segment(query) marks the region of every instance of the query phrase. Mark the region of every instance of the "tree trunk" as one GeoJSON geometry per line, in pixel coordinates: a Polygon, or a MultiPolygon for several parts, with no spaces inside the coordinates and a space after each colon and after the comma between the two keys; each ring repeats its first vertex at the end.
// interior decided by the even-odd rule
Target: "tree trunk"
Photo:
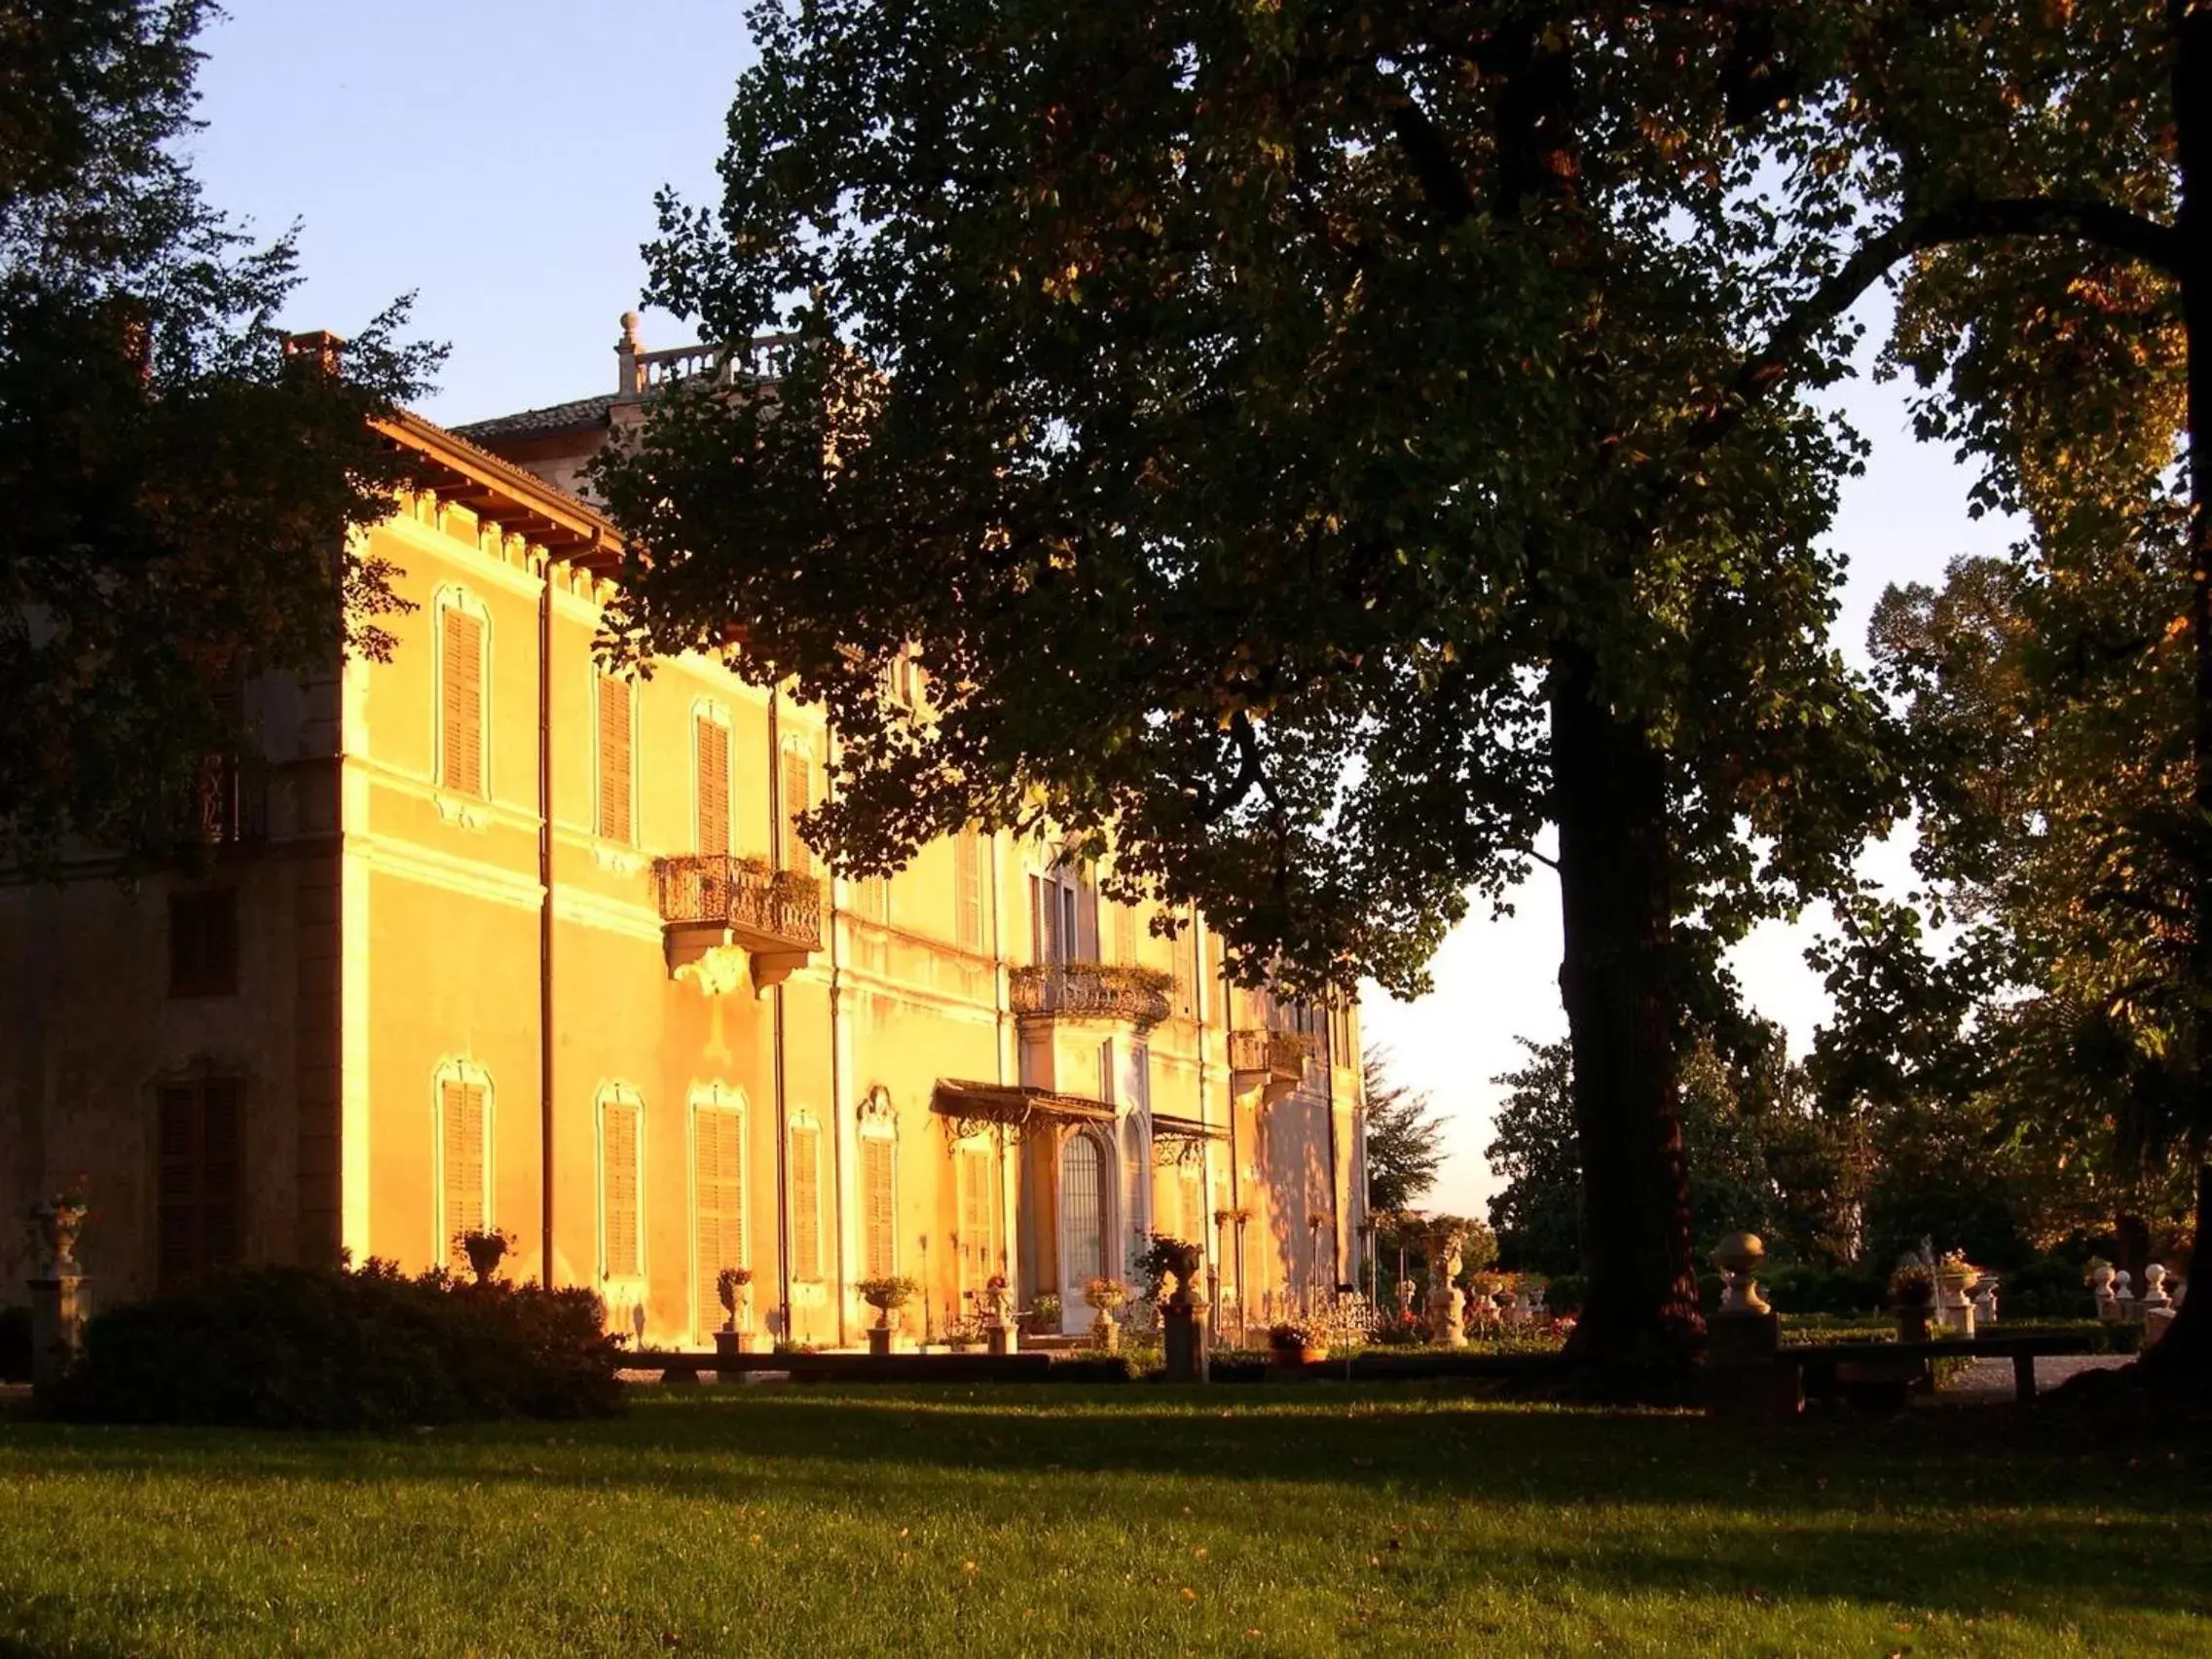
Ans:
{"type": "MultiPolygon", "coordinates": [[[[2190,0],[2170,0],[2169,13],[2176,34],[2172,98],[2177,137],[2182,312],[2185,331],[2190,517],[2191,626],[2194,644],[2195,702],[2193,747],[2194,803],[2201,820],[2212,823],[2212,460],[2203,437],[2212,423],[2212,354],[2204,345],[2212,333],[2212,220],[2204,201],[2212,186],[2212,8],[2190,0]]],[[[2196,1008],[2189,1107],[2191,1142],[2199,1159],[2191,1280],[2212,1262],[2212,1168],[2200,1161],[2212,1130],[2212,867],[2200,866],[2194,876],[2191,974],[2196,1008]]],[[[2212,1385],[2212,1296],[2193,1286],[2147,1370],[2187,1380],[2199,1389],[2212,1385]]]]}
{"type": "Polygon", "coordinates": [[[1703,1334],[1692,1269],[1687,1189],[1678,1118],[1670,954],[1671,907],[1666,758],[1641,730],[1618,719],[1598,701],[1594,665],[1581,646],[1564,646],[1554,670],[1552,754],[1564,931],[1561,982],[1573,1060],[1573,1099],[1583,1172],[1585,1303],[1568,1348],[1570,1355],[1610,1375],[1620,1392],[1662,1397],[1679,1395],[1703,1334]]]}

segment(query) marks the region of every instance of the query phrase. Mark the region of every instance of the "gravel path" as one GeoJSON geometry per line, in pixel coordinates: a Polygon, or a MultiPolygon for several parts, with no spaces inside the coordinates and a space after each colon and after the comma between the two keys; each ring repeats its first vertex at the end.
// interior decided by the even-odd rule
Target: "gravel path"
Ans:
{"type": "MultiPolygon", "coordinates": [[[[2011,1360],[1986,1357],[1973,1360],[1968,1369],[1936,1397],[1946,1403],[2005,1402],[2015,1397],[2011,1360]]],[[[2049,1391],[2083,1371],[2115,1369],[2132,1363],[2132,1355],[2046,1356],[2036,1361],[2037,1391],[2049,1391]]]]}

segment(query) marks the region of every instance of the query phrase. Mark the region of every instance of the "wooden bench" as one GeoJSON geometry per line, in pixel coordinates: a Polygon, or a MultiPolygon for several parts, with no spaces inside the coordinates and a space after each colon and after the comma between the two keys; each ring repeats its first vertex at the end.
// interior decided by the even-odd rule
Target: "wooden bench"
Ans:
{"type": "Polygon", "coordinates": [[[2034,1363],[2040,1357],[2098,1354],[2113,1351],[2105,1338],[2087,1333],[2049,1332],[1907,1343],[1881,1342],[1842,1343],[1781,1348],[1776,1363],[1796,1366],[1807,1397],[1833,1397],[1838,1390],[1837,1372],[1841,1365],[1860,1363],[1911,1365],[1946,1358],[2009,1358],[2012,1364],[2016,1398],[2023,1403],[2034,1398],[2036,1391],[2034,1363]]]}

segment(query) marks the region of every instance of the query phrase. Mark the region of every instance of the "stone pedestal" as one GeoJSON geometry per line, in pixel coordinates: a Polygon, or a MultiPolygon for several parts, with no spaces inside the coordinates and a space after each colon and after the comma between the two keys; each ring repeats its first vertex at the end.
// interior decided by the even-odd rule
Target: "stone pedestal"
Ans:
{"type": "Polygon", "coordinates": [[[894,1333],[891,1327],[879,1324],[868,1328],[866,1334],[870,1356],[887,1357],[891,1355],[894,1333]]]}
{"type": "Polygon", "coordinates": [[[1166,1382],[1203,1382],[1209,1381],[1209,1359],[1202,1305],[1171,1301],[1162,1308],[1162,1327],[1166,1382]]]}
{"type": "Polygon", "coordinates": [[[1803,1407],[1801,1381],[1796,1365],[1779,1365],[1779,1316],[1770,1310],[1740,1309],[1716,1313],[1708,1323],[1707,1405],[1711,1416],[1740,1420],[1759,1420],[1794,1417],[1803,1407]]]}
{"type": "Polygon", "coordinates": [[[1007,1355],[1018,1352],[1018,1333],[1013,1325],[1006,1323],[998,1323],[987,1327],[985,1334],[988,1352],[995,1355],[1007,1355]]]}
{"type": "Polygon", "coordinates": [[[89,1278],[79,1274],[67,1273],[55,1276],[30,1279],[33,1398],[46,1399],[74,1367],[82,1355],[84,1327],[90,1313],[89,1278]]]}

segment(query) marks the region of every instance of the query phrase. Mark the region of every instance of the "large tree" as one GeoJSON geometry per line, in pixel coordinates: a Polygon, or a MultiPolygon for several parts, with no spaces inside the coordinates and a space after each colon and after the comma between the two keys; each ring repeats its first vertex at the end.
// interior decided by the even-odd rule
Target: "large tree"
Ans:
{"type": "Polygon", "coordinates": [[[129,865],[174,855],[209,756],[250,750],[234,691],[254,671],[328,672],[343,646],[381,650],[377,616],[393,603],[382,570],[357,555],[349,532],[387,516],[400,462],[368,423],[416,390],[434,354],[396,341],[397,308],[338,350],[290,349],[274,316],[297,281],[290,238],[256,248],[203,200],[181,155],[193,124],[194,39],[215,8],[200,0],[0,0],[0,518],[7,526],[0,578],[0,862],[37,866],[74,842],[117,853],[129,865]]]}
{"type": "MultiPolygon", "coordinates": [[[[1991,1080],[2022,1133],[2072,1142],[2136,1187],[2194,1164],[2197,1238],[2212,1236],[2212,465],[2202,434],[2212,417],[2212,9],[2198,0],[2074,0],[2023,8],[1872,7],[1852,59],[1854,129],[1868,159],[1867,187],[1922,248],[1903,284],[1892,361],[1917,377],[1922,434],[1950,444],[1977,470],[1977,504],[2022,514],[2029,534],[2011,562],[1961,565],[1940,596],[1925,586],[1894,596],[1877,622],[1876,644],[1921,736],[1922,869],[1950,907],[1979,924],[1962,960],[1931,978],[1938,1002],[1969,1003],[1991,1080]]],[[[2212,1305],[2183,1313],[2158,1366],[2201,1379],[2212,1364],[2212,1305]]],[[[1881,974],[1908,990],[1913,956],[1902,953],[1881,974]]]]}
{"type": "Polygon", "coordinates": [[[1671,1367],[1698,1338],[1674,1066],[1683,1010],[1720,1002],[1719,950],[1755,918],[1823,889],[1887,801],[1869,708],[1825,645],[1837,567],[1817,550],[1851,446],[1790,394],[1841,356],[1840,312],[1882,268],[1830,275],[1852,198],[1807,88],[1823,77],[1780,44],[1784,8],[1197,3],[1075,9],[1042,0],[835,0],[753,13],[760,62],[740,81],[718,210],[666,202],[649,295],[727,341],[785,326],[796,332],[774,398],[673,394],[600,481],[632,538],[624,628],[652,647],[720,646],[736,624],[752,667],[825,704],[841,731],[838,794],[810,824],[850,869],[881,869],[969,819],[1113,833],[1120,880],[1205,909],[1248,972],[1417,989],[1426,956],[1468,901],[1520,880],[1555,823],[1577,1128],[1589,1189],[1589,1298],[1575,1351],[1618,1368],[1671,1367]],[[935,691],[915,716],[879,694],[881,668],[912,647],[935,691]]]}

